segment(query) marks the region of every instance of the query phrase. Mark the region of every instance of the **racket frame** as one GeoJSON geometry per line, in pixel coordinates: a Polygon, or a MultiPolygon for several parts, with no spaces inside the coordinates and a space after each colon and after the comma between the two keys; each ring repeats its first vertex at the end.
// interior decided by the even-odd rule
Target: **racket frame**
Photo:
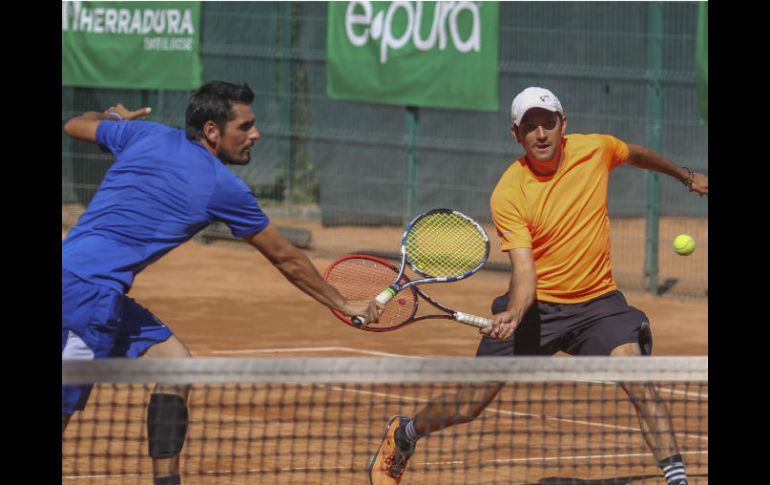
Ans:
{"type": "MultiPolygon", "coordinates": [[[[381,292],[375,299],[383,305],[390,301],[400,291],[423,284],[458,281],[469,277],[481,269],[488,259],[490,248],[489,238],[483,227],[470,217],[457,210],[444,208],[438,208],[421,213],[408,223],[402,235],[400,252],[401,256],[401,262],[398,274],[393,283],[381,292]],[[460,275],[444,277],[436,277],[422,271],[410,261],[406,249],[407,238],[413,227],[421,220],[436,213],[451,213],[464,219],[474,225],[483,238],[485,246],[484,256],[476,266],[460,275]],[[424,278],[416,280],[410,280],[404,285],[399,285],[407,264],[419,275],[424,278]]],[[[355,326],[363,326],[367,323],[364,318],[358,316],[351,319],[355,326]]]]}
{"type": "MultiPolygon", "coordinates": [[[[369,327],[365,325],[357,325],[354,320],[356,317],[350,318],[338,311],[332,310],[335,315],[344,322],[349,324],[359,329],[374,332],[382,332],[395,330],[412,323],[424,320],[435,319],[448,319],[479,328],[483,328],[491,325],[492,320],[466,313],[457,311],[440,303],[411,283],[415,283],[404,273],[404,268],[400,269],[393,264],[381,258],[365,254],[350,254],[336,260],[324,271],[324,278],[327,278],[336,265],[351,259],[361,259],[368,260],[386,267],[398,274],[398,281],[407,280],[403,285],[399,285],[400,291],[411,291],[414,299],[413,309],[406,320],[394,326],[385,328],[377,327],[369,327]],[[419,310],[420,296],[435,307],[446,313],[415,316],[419,310]]],[[[393,298],[389,298],[384,304],[393,298]]]]}

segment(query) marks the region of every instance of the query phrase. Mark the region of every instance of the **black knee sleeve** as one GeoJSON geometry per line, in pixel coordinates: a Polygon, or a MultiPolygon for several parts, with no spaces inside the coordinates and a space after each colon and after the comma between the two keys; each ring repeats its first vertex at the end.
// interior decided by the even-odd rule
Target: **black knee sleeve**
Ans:
{"type": "Polygon", "coordinates": [[[652,349],[652,336],[650,326],[648,320],[643,320],[639,332],[639,343],[642,356],[643,355],[651,355],[652,349]]]}
{"type": "Polygon", "coordinates": [[[181,477],[177,474],[163,477],[153,477],[153,485],[181,485],[181,477]]]}
{"type": "Polygon", "coordinates": [[[186,405],[182,397],[176,394],[153,393],[148,408],[147,430],[148,434],[149,456],[153,458],[168,458],[178,455],[182,448],[188,427],[188,413],[186,405]]]}

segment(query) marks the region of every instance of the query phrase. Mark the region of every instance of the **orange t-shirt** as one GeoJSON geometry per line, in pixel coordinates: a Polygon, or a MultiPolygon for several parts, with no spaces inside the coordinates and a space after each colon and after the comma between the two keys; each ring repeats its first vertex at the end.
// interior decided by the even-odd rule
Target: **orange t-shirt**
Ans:
{"type": "Polygon", "coordinates": [[[556,303],[581,303],[617,289],[611,270],[609,222],[607,203],[609,172],[627,160],[629,154],[628,145],[613,136],[596,134],[586,135],[573,134],[564,137],[564,163],[556,174],[544,177],[536,175],[529,168],[525,157],[518,159],[503,173],[491,196],[491,213],[504,251],[531,246],[537,275],[537,300],[556,303]]]}

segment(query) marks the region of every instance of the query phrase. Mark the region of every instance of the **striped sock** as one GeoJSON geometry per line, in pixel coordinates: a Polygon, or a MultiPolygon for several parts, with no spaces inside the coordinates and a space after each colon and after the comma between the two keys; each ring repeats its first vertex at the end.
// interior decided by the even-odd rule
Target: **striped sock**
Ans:
{"type": "Polygon", "coordinates": [[[409,441],[416,442],[421,436],[417,431],[415,425],[415,421],[413,418],[409,420],[404,428],[405,436],[409,441]]]}
{"type": "Polygon", "coordinates": [[[688,485],[687,477],[681,454],[677,454],[662,460],[657,464],[662,470],[668,485],[688,485]]]}

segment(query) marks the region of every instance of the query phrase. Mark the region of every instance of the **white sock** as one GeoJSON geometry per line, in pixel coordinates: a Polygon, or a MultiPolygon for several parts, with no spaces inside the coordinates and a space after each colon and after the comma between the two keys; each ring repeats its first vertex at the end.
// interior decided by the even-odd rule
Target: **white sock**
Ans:
{"type": "Polygon", "coordinates": [[[660,461],[659,465],[662,470],[668,485],[687,485],[687,477],[681,455],[677,454],[669,458],[660,461]]]}
{"type": "Polygon", "coordinates": [[[405,436],[409,441],[415,442],[421,437],[417,431],[415,425],[415,420],[410,418],[404,428],[405,436]]]}

